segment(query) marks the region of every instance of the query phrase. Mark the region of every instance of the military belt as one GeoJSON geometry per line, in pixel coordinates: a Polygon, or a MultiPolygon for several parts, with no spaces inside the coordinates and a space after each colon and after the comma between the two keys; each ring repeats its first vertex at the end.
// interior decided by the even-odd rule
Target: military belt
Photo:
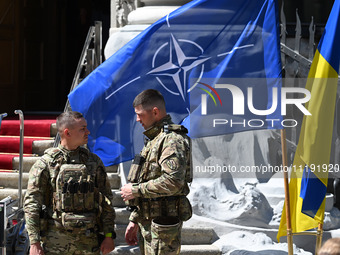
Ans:
{"type": "Polygon", "coordinates": [[[141,213],[142,217],[149,219],[162,216],[172,216],[177,217],[178,215],[178,204],[181,198],[186,196],[164,196],[166,197],[149,198],[139,199],[140,203],[141,213]]]}
{"type": "MultiPolygon", "coordinates": [[[[89,228],[91,229],[86,229],[85,232],[85,236],[89,236],[91,233],[95,233],[95,229],[93,228],[89,228]]],[[[67,232],[72,233],[75,231],[73,230],[66,230],[67,232]]]]}
{"type": "MultiPolygon", "coordinates": [[[[50,219],[49,218],[48,223],[53,225],[58,229],[64,231],[66,231],[70,233],[77,232],[76,230],[65,229],[62,225],[60,221],[61,220],[54,219],[50,219]]],[[[88,228],[90,229],[85,229],[84,232],[85,232],[85,236],[88,236],[93,233],[96,233],[96,229],[94,228],[88,228]]]]}
{"type": "Polygon", "coordinates": [[[165,196],[165,197],[149,198],[145,198],[141,199],[143,203],[144,202],[157,201],[173,201],[177,200],[181,197],[185,197],[183,196],[165,196]]]}

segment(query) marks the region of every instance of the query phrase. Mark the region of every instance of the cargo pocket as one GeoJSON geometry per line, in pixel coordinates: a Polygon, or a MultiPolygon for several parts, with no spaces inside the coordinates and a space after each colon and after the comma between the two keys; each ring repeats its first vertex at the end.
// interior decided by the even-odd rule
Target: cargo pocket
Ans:
{"type": "Polygon", "coordinates": [[[151,225],[151,233],[152,237],[151,246],[156,255],[165,254],[172,255],[179,254],[180,250],[180,244],[181,234],[182,222],[176,217],[158,217],[153,219],[151,225]]]}
{"type": "Polygon", "coordinates": [[[62,211],[69,212],[74,210],[73,198],[73,194],[72,194],[68,192],[66,193],[62,193],[61,196],[61,205],[62,211]]]}
{"type": "Polygon", "coordinates": [[[187,197],[183,196],[182,195],[179,199],[178,211],[179,219],[183,221],[185,221],[189,220],[192,216],[192,207],[190,203],[190,202],[187,197]]]}
{"type": "Polygon", "coordinates": [[[95,205],[94,196],[94,192],[89,192],[85,194],[84,195],[84,201],[85,209],[89,211],[92,211],[94,209],[95,205]]]}
{"type": "Polygon", "coordinates": [[[65,230],[69,231],[76,234],[86,234],[87,230],[91,230],[95,231],[96,223],[96,217],[95,213],[84,213],[80,214],[68,213],[63,212],[62,215],[62,224],[65,230]]]}

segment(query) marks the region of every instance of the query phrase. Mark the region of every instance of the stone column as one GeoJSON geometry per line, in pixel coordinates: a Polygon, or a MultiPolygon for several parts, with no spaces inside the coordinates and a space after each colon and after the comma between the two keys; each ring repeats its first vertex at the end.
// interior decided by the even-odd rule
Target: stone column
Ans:
{"type": "Polygon", "coordinates": [[[191,1],[189,0],[111,0],[111,20],[110,37],[105,47],[104,53],[106,60],[114,53],[142,31],[155,22],[181,6],[191,1]]]}

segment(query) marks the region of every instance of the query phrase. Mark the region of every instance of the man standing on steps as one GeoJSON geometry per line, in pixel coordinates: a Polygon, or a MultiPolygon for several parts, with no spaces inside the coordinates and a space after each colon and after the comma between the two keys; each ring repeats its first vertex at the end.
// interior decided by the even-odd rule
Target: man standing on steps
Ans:
{"type": "Polygon", "coordinates": [[[101,254],[106,254],[114,249],[114,240],[115,236],[114,227],[115,212],[111,202],[113,197],[107,174],[100,158],[82,146],[87,144],[89,132],[86,121],[81,113],[71,111],[60,114],[57,119],[57,127],[61,140],[59,147],[47,149],[42,157],[31,167],[27,190],[24,201],[24,207],[27,230],[30,238],[30,254],[101,254]],[[98,238],[100,231],[106,237],[98,238]],[[101,239],[101,245],[97,239],[101,239]]]}
{"type": "Polygon", "coordinates": [[[144,134],[148,139],[140,155],[136,155],[129,174],[128,179],[131,183],[124,185],[121,189],[121,195],[124,201],[128,203],[132,212],[130,216],[130,222],[126,230],[125,236],[126,242],[130,245],[137,245],[137,233],[139,230],[139,244],[142,254],[154,255],[175,254],[179,254],[180,249],[182,222],[189,219],[192,214],[192,210],[189,200],[185,197],[189,193],[188,182],[191,182],[190,159],[190,141],[187,135],[187,129],[180,125],[176,125],[171,121],[171,117],[166,113],[165,102],[163,97],[158,90],[149,89],[142,92],[135,98],[133,104],[137,117],[137,121],[141,123],[145,130],[144,134]]]}

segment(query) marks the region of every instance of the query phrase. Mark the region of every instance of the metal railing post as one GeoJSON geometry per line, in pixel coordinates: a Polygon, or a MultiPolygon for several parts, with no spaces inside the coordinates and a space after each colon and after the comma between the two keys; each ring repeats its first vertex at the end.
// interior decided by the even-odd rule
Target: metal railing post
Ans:
{"type": "Polygon", "coordinates": [[[86,74],[85,74],[86,76],[90,74],[94,69],[96,59],[95,58],[94,49],[89,49],[87,50],[86,59],[86,66],[85,71],[86,69],[86,74]]]}
{"type": "Polygon", "coordinates": [[[93,69],[94,69],[99,66],[102,62],[102,22],[100,21],[96,21],[95,24],[94,45],[95,55],[95,61],[93,69]]]}
{"type": "Polygon", "coordinates": [[[1,123],[3,118],[7,117],[7,113],[4,113],[0,114],[0,130],[1,128],[1,123]]]}
{"type": "MultiPolygon", "coordinates": [[[[102,60],[101,56],[101,48],[102,34],[101,36],[102,28],[102,22],[96,22],[96,26],[92,26],[90,27],[85,41],[77,67],[72,83],[70,90],[70,92],[79,85],[82,79],[83,79],[99,65],[100,65],[102,60]],[[92,50],[91,56],[86,55],[91,51],[88,50],[92,50]],[[93,48],[89,47],[94,44],[93,48]],[[95,34],[99,32],[101,34],[95,34]],[[98,56],[96,55],[100,55],[100,57],[98,56]],[[88,63],[91,62],[93,63],[88,63]]],[[[60,141],[60,137],[58,133],[55,138],[54,147],[57,147],[60,141]]],[[[64,112],[71,110],[70,104],[68,98],[65,107],[64,112]]]]}
{"type": "Polygon", "coordinates": [[[23,151],[24,133],[24,119],[23,112],[20,110],[15,110],[14,112],[15,114],[19,114],[20,122],[20,147],[19,154],[20,152],[19,161],[19,174],[18,189],[19,209],[22,208],[22,183],[23,165],[23,151]]]}

